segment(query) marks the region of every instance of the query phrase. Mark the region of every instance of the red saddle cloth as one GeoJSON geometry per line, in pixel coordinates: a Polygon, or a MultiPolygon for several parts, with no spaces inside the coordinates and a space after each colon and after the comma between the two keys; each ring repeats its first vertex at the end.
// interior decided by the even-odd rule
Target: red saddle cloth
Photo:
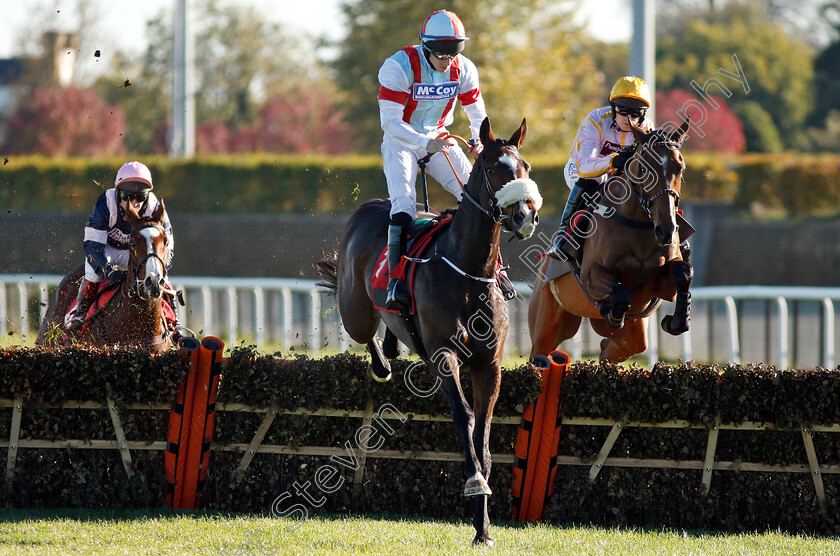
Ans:
{"type": "MultiPolygon", "coordinates": [[[[106,306],[110,302],[122,283],[121,281],[112,281],[104,280],[99,283],[95,301],[91,305],[85,317],[87,319],[91,318],[95,312],[106,306]]],[[[176,320],[174,311],[168,302],[162,302],[162,309],[164,317],[170,328],[172,328],[176,320]]],[[[78,299],[74,299],[71,303],[65,316],[64,322],[65,328],[76,314],[76,307],[78,299]]],[[[86,330],[90,323],[85,323],[82,328],[81,333],[86,330]]]]}
{"type": "MultiPolygon", "coordinates": [[[[410,314],[415,314],[414,285],[414,274],[418,265],[404,257],[392,272],[388,269],[387,251],[387,244],[378,257],[372,277],[372,284],[373,304],[376,309],[396,314],[400,312],[391,310],[385,308],[385,302],[387,298],[387,287],[389,275],[404,281],[411,300],[410,314]]],[[[433,240],[446,230],[451,222],[452,217],[447,217],[440,220],[433,220],[419,229],[412,238],[410,234],[408,238],[409,243],[407,247],[407,257],[418,258],[429,244],[433,240]]]]}

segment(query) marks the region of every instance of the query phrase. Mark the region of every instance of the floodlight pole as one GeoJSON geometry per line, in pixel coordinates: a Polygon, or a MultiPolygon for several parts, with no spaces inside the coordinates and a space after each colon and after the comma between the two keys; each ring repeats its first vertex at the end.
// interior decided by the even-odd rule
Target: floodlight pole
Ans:
{"type": "Polygon", "coordinates": [[[630,74],[640,77],[646,81],[649,87],[653,103],[646,115],[656,124],[655,101],[655,0],[633,0],[633,33],[630,46],[629,67],[630,74]]]}
{"type": "Polygon", "coordinates": [[[169,150],[170,156],[192,157],[195,153],[195,118],[194,77],[194,44],[191,27],[189,20],[189,0],[175,0],[173,35],[174,46],[173,51],[172,124],[169,134],[169,150]]]}

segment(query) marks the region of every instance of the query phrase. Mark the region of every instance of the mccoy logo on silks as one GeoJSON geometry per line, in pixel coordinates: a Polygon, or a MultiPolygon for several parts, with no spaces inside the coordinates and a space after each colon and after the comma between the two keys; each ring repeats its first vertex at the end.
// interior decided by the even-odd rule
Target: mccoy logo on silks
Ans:
{"type": "Polygon", "coordinates": [[[417,101],[428,100],[442,100],[452,98],[456,96],[458,91],[458,83],[454,81],[440,84],[436,84],[414,83],[412,91],[412,98],[417,101]]]}

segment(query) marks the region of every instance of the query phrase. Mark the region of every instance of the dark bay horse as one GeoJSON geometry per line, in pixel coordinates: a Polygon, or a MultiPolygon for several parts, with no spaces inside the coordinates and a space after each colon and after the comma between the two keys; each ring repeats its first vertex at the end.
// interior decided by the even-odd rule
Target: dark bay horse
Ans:
{"type": "Polygon", "coordinates": [[[150,219],[144,219],[126,210],[126,219],[133,227],[130,235],[131,251],[125,280],[108,304],[93,316],[88,327],[77,339],[68,338],[64,330],[64,318],[72,302],[76,299],[80,280],[84,273],[84,266],[79,266],[63,278],[42,323],[36,345],[63,345],[76,343],[93,346],[139,346],[154,354],[168,350],[171,346],[169,330],[165,321],[162,306],[167,280],[166,272],[168,252],[167,245],[168,239],[162,225],[165,208],[162,200],[158,209],[150,219]]]}
{"type": "MultiPolygon", "coordinates": [[[[530,238],[535,229],[542,200],[535,183],[529,179],[530,166],[518,153],[526,134],[525,120],[507,141],[495,137],[487,118],[479,130],[483,148],[464,187],[464,197],[453,217],[450,227],[418,257],[430,259],[417,267],[414,284],[416,314],[411,317],[374,309],[371,280],[378,256],[386,245],[389,221],[390,201],[376,200],[363,204],[349,219],[340,243],[337,260],[326,258],[316,265],[327,286],[334,291],[343,325],[354,341],[367,345],[372,356],[374,369],[389,369],[375,335],[381,319],[387,326],[386,347],[389,335],[416,349],[436,374],[451,408],[455,428],[463,444],[466,476],[465,495],[477,497],[473,522],[476,529],[475,543],[491,543],[486,497],[492,493],[487,482],[491,469],[491,457],[488,443],[492,416],[501,381],[501,356],[508,329],[507,307],[496,284],[496,272],[502,227],[520,239],[530,238]],[[473,403],[471,407],[462,390],[459,373],[462,366],[469,368],[473,387],[473,403]],[[411,330],[416,330],[420,348],[413,343],[411,330]]],[[[385,353],[389,358],[397,357],[394,343],[385,353]]]]}
{"type": "Polygon", "coordinates": [[[590,226],[583,247],[579,282],[571,272],[546,281],[550,260],[546,257],[538,274],[529,308],[529,329],[532,341],[531,354],[547,355],[563,341],[575,335],[583,317],[587,317],[596,333],[602,336],[600,359],[615,364],[647,350],[647,317],[661,300],[676,301],[674,315],[666,315],[661,323],[663,330],[676,336],[689,329],[690,294],[689,289],[694,270],[681,254],[676,213],[685,165],[679,149],[688,129],[687,120],[679,129],[645,132],[634,125],[635,151],[626,168],[626,176],[608,181],[594,216],[589,217],[590,226]]]}

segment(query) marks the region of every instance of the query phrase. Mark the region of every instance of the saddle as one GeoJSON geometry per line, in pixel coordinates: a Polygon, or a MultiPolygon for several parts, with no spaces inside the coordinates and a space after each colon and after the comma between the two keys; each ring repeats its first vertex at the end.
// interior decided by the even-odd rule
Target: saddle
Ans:
{"type": "MultiPolygon", "coordinates": [[[[90,326],[90,322],[95,315],[106,307],[112,300],[115,294],[123,284],[125,280],[103,280],[100,283],[94,300],[85,316],[86,321],[82,326],[80,333],[83,333],[90,326]]],[[[174,311],[168,302],[163,302],[162,307],[164,317],[170,329],[173,328],[176,318],[174,311]]],[[[77,298],[72,301],[64,318],[64,323],[65,329],[75,316],[77,303],[77,298]]]]}
{"type": "MultiPolygon", "coordinates": [[[[414,296],[414,275],[418,265],[416,261],[409,260],[418,258],[429,244],[448,228],[452,219],[451,215],[446,217],[415,221],[409,228],[407,234],[406,255],[393,271],[394,277],[404,281],[411,300],[410,314],[414,314],[416,310],[414,296]]],[[[391,272],[388,266],[387,244],[378,257],[372,277],[373,306],[377,309],[396,314],[400,312],[385,308],[387,293],[388,276],[391,272]]]]}

